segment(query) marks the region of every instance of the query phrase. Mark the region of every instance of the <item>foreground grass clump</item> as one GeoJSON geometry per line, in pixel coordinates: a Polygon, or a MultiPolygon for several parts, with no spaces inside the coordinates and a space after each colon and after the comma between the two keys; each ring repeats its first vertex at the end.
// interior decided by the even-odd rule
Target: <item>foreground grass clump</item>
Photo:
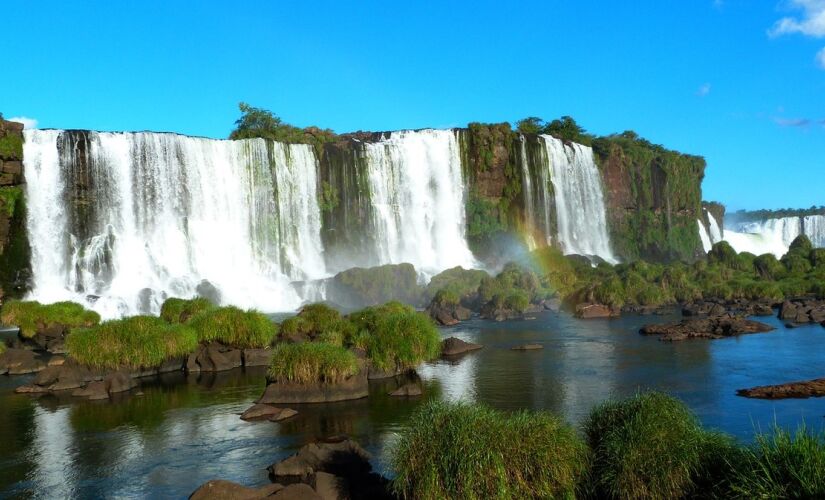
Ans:
{"type": "Polygon", "coordinates": [[[778,427],[770,433],[757,435],[755,444],[745,450],[745,459],[742,465],[736,468],[733,483],[733,493],[743,498],[825,498],[825,433],[815,434],[802,427],[793,435],[789,432],[778,427]]]}
{"type": "Polygon", "coordinates": [[[402,433],[393,453],[393,468],[397,475],[393,483],[396,493],[404,498],[429,499],[548,498],[573,498],[578,481],[587,467],[587,449],[573,430],[548,413],[537,412],[503,413],[484,406],[459,403],[431,402],[417,410],[402,433]]]}
{"type": "Polygon", "coordinates": [[[253,310],[245,311],[233,306],[209,308],[190,318],[188,324],[196,333],[199,341],[204,342],[216,341],[235,348],[264,348],[270,346],[277,332],[277,325],[271,321],[266,315],[253,310]]]}
{"type": "Polygon", "coordinates": [[[72,328],[77,327],[90,327],[100,322],[100,317],[96,312],[87,310],[82,305],[72,302],[59,302],[51,304],[44,304],[34,301],[8,301],[0,310],[0,322],[7,325],[17,325],[20,329],[23,338],[30,338],[34,337],[38,329],[59,324],[72,328]]]}
{"type": "Polygon", "coordinates": [[[441,338],[435,326],[430,318],[416,312],[411,308],[396,302],[392,302],[379,307],[368,308],[353,315],[355,324],[365,333],[359,340],[364,346],[374,366],[380,370],[387,372],[402,371],[416,366],[422,362],[439,356],[441,338]]]}
{"type": "Polygon", "coordinates": [[[653,392],[643,394],[621,401],[604,403],[593,410],[584,425],[584,432],[592,453],[592,465],[589,487],[597,498],[680,498],[692,492],[698,474],[703,468],[702,456],[708,441],[708,436],[700,427],[697,420],[683,403],[664,394],[653,392]]]}
{"type": "Polygon", "coordinates": [[[281,324],[280,336],[285,339],[294,339],[304,336],[317,340],[335,344],[340,346],[346,344],[356,332],[355,326],[347,319],[341,316],[339,312],[325,304],[317,303],[304,306],[298,315],[287,319],[281,324]]]}
{"type": "Polygon", "coordinates": [[[66,339],[66,347],[68,354],[82,364],[93,368],[106,369],[156,367],[168,359],[185,355],[193,351],[198,345],[197,333],[189,326],[170,324],[157,317],[149,316],[136,316],[120,320],[106,321],[97,326],[75,330],[66,339]]]}
{"type": "Polygon", "coordinates": [[[358,373],[359,369],[355,355],[345,348],[324,342],[305,342],[292,344],[278,344],[273,350],[273,359],[268,372],[268,377],[270,381],[285,383],[293,382],[302,384],[321,383],[338,383],[358,373]]]}
{"type": "Polygon", "coordinates": [[[200,297],[190,299],[170,298],[164,301],[161,308],[160,317],[171,323],[185,323],[191,318],[201,312],[215,306],[207,299],[200,297]]]}

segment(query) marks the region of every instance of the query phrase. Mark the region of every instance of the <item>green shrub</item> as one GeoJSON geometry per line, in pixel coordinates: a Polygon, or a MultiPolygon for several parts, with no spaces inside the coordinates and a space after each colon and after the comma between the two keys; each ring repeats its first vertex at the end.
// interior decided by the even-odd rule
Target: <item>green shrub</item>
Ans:
{"type": "Polygon", "coordinates": [[[279,334],[281,338],[292,338],[298,336],[309,335],[313,330],[313,325],[305,319],[299,316],[294,316],[284,320],[281,324],[279,334]]]}
{"type": "Polygon", "coordinates": [[[325,304],[317,303],[304,306],[297,316],[289,318],[282,323],[280,334],[282,338],[291,338],[303,336],[307,336],[314,340],[326,341],[341,346],[357,333],[356,327],[347,319],[341,316],[339,312],[325,304]]]}
{"type": "Polygon", "coordinates": [[[144,368],[156,367],[171,358],[183,356],[195,350],[198,344],[197,333],[187,325],[170,324],[157,317],[151,316],[136,316],[120,320],[106,321],[97,326],[74,330],[66,339],[66,348],[68,355],[83,364],[93,368],[106,369],[117,369],[121,367],[144,368]]]}
{"type": "Polygon", "coordinates": [[[586,468],[587,460],[586,448],[574,431],[552,415],[542,412],[523,412],[508,414],[479,405],[435,401],[422,406],[410,418],[392,452],[393,470],[397,473],[392,486],[400,497],[417,499],[574,498],[576,486],[586,468]]]}
{"type": "Polygon", "coordinates": [[[51,304],[44,304],[34,301],[13,301],[4,304],[0,310],[0,322],[7,325],[15,325],[19,327],[23,337],[32,338],[37,333],[38,329],[60,324],[70,328],[81,327],[89,327],[100,323],[100,317],[96,312],[87,310],[82,305],[72,302],[58,302],[51,304]]]}
{"type": "Polygon", "coordinates": [[[720,264],[731,268],[735,268],[737,263],[737,253],[729,243],[725,241],[721,241],[713,245],[713,246],[708,255],[708,262],[711,264],[720,264]]]}
{"type": "Polygon", "coordinates": [[[724,284],[720,283],[716,283],[705,288],[705,292],[703,294],[705,298],[712,298],[722,300],[729,300],[733,298],[734,294],[731,286],[724,284]]]}
{"type": "Polygon", "coordinates": [[[475,294],[477,291],[482,279],[489,276],[485,271],[473,269],[466,270],[459,266],[444,271],[436,275],[432,278],[427,286],[427,295],[431,298],[435,296],[437,292],[443,289],[448,289],[455,293],[460,297],[475,294]]]}
{"type": "Polygon", "coordinates": [[[8,134],[0,138],[0,157],[10,159],[23,160],[23,140],[22,136],[15,134],[8,134]]]}
{"type": "Polygon", "coordinates": [[[584,432],[593,454],[590,485],[598,498],[682,498],[691,491],[694,479],[701,466],[701,450],[706,438],[696,419],[682,402],[661,393],[650,392],[617,402],[607,402],[593,409],[584,425],[584,432]]]}
{"type": "Polygon", "coordinates": [[[375,367],[386,372],[393,372],[415,367],[422,362],[435,358],[440,354],[441,338],[431,319],[425,315],[409,310],[400,311],[389,309],[381,310],[370,320],[374,326],[366,328],[369,334],[366,344],[367,355],[375,367]]]}
{"type": "Polygon", "coordinates": [[[764,279],[775,280],[780,278],[785,275],[786,270],[783,264],[772,254],[764,254],[754,258],[754,270],[764,279]]]}
{"type": "Polygon", "coordinates": [[[789,274],[798,275],[802,275],[811,270],[812,266],[806,255],[806,257],[798,253],[789,252],[784,256],[782,257],[781,261],[789,274]]]}
{"type": "Polygon", "coordinates": [[[620,279],[616,276],[612,276],[598,283],[594,291],[594,297],[596,301],[602,304],[618,307],[621,307],[626,303],[624,287],[620,279]]]}
{"type": "Polygon", "coordinates": [[[809,260],[814,267],[821,268],[825,268],[825,248],[816,248],[811,251],[809,256],[809,260]]]}
{"type": "Polygon", "coordinates": [[[199,341],[204,342],[216,341],[237,348],[264,348],[271,344],[277,332],[277,326],[265,315],[253,310],[245,311],[232,306],[211,308],[201,312],[190,319],[188,323],[196,332],[199,341]]]}
{"type": "Polygon", "coordinates": [[[460,304],[460,294],[452,287],[448,287],[438,290],[430,303],[441,307],[456,306],[460,304]]]}
{"type": "Polygon", "coordinates": [[[801,234],[795,238],[792,242],[789,247],[789,253],[798,253],[805,256],[809,255],[813,248],[813,244],[807,235],[801,234]]]}
{"type": "Polygon", "coordinates": [[[810,286],[808,281],[797,277],[790,277],[782,280],[778,284],[785,297],[796,297],[806,295],[809,291],[810,286]]]}
{"type": "Polygon", "coordinates": [[[268,372],[268,379],[275,382],[308,384],[315,383],[338,383],[358,373],[359,369],[356,357],[353,353],[343,347],[321,342],[306,342],[290,344],[279,344],[274,347],[272,362],[268,372]]]}
{"type": "Polygon", "coordinates": [[[504,302],[505,307],[520,312],[524,312],[530,307],[530,298],[527,292],[522,290],[512,290],[507,296],[504,302]]]}
{"type": "Polygon", "coordinates": [[[163,302],[161,309],[160,317],[166,321],[172,323],[185,323],[192,317],[201,312],[214,306],[208,299],[200,297],[189,299],[169,298],[163,302]]]}
{"type": "Polygon", "coordinates": [[[733,489],[736,494],[743,498],[825,498],[825,434],[814,434],[802,427],[794,435],[776,426],[770,434],[761,434],[757,436],[755,445],[746,449],[746,459],[742,465],[736,468],[733,489]]]}

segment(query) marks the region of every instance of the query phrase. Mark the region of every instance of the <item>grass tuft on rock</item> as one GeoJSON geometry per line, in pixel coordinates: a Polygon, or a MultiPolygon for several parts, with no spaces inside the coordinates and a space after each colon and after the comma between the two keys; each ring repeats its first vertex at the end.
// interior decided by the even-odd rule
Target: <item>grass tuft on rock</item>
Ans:
{"type": "Polygon", "coordinates": [[[184,325],[170,324],[157,317],[151,316],[135,316],[129,318],[104,322],[96,326],[74,330],[66,339],[66,349],[69,355],[82,364],[99,369],[117,369],[122,367],[137,368],[149,368],[158,366],[168,359],[185,355],[193,351],[198,345],[197,335],[193,329],[184,325]]]}
{"type": "Polygon", "coordinates": [[[196,297],[191,299],[171,298],[164,301],[161,308],[160,317],[171,323],[185,323],[191,318],[201,312],[215,306],[207,299],[202,297],[196,297]]]}
{"type": "Polygon", "coordinates": [[[16,325],[20,328],[21,334],[24,338],[33,338],[39,329],[61,324],[70,328],[81,327],[90,327],[96,325],[100,322],[100,316],[96,312],[85,309],[82,305],[68,301],[49,304],[44,304],[34,301],[19,301],[13,300],[4,304],[0,310],[0,322],[7,325],[16,325]]]}
{"type": "Polygon", "coordinates": [[[681,498],[691,493],[698,473],[702,468],[702,451],[707,442],[707,435],[701,428],[696,418],[682,402],[659,392],[648,392],[617,402],[607,402],[593,409],[584,425],[584,432],[592,453],[592,465],[589,484],[594,496],[600,498],[681,498]]]}
{"type": "Polygon", "coordinates": [[[228,346],[236,348],[264,348],[271,345],[277,333],[278,326],[265,315],[259,312],[252,310],[245,311],[233,306],[217,307],[204,310],[191,318],[187,323],[196,331],[199,341],[204,342],[216,341],[228,346]]]}
{"type": "Polygon", "coordinates": [[[436,358],[440,353],[441,338],[435,326],[430,318],[416,312],[411,308],[396,302],[391,302],[383,306],[365,309],[354,315],[354,323],[367,333],[359,340],[364,346],[374,366],[380,370],[387,372],[394,372],[412,368],[425,361],[436,358]]]}
{"type": "Polygon", "coordinates": [[[745,450],[745,459],[741,465],[735,468],[735,476],[733,480],[733,493],[740,498],[825,498],[825,433],[818,434],[811,432],[803,426],[794,434],[776,426],[771,432],[757,435],[754,445],[745,450]]]}
{"type": "Polygon", "coordinates": [[[577,485],[587,466],[587,450],[575,431],[547,412],[526,412],[509,414],[478,405],[435,401],[425,404],[412,415],[393,450],[392,463],[396,476],[392,483],[395,491],[401,498],[431,499],[546,498],[574,498],[577,485]]]}
{"type": "Polygon", "coordinates": [[[273,350],[272,362],[268,372],[268,379],[273,382],[306,384],[319,383],[325,383],[332,384],[340,382],[358,373],[359,369],[357,359],[353,353],[343,347],[323,342],[306,342],[290,344],[279,343],[273,350]]]}

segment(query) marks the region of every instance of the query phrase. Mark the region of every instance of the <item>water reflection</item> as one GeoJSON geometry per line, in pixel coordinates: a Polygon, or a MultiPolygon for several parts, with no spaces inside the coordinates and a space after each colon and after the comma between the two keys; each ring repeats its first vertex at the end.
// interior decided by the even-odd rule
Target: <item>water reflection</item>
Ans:
{"type": "Polygon", "coordinates": [[[706,424],[749,439],[755,425],[766,427],[775,420],[790,428],[804,420],[813,427],[822,427],[825,398],[771,402],[735,397],[736,388],[823,376],[825,333],[819,325],[786,330],[774,319],[766,319],[780,327],[778,332],[724,340],[665,343],[636,333],[642,323],[675,318],[630,317],[612,320],[577,321],[568,316],[547,313],[534,320],[497,323],[473,321],[445,330],[443,334],[482,344],[486,347],[457,360],[428,363],[419,369],[424,396],[417,398],[397,398],[387,395],[406,380],[372,381],[369,399],[323,405],[294,405],[300,415],[280,423],[240,421],[239,415],[259,397],[264,387],[264,368],[188,377],[178,374],[143,383],[140,395],[125,395],[113,401],[93,402],[64,397],[35,397],[13,394],[13,389],[31,377],[0,377],[0,497],[72,497],[93,498],[105,496],[184,497],[205,481],[219,477],[251,485],[267,484],[266,467],[316,438],[349,433],[373,454],[376,468],[387,472],[388,452],[400,428],[418,404],[432,398],[477,401],[505,410],[529,408],[552,410],[574,424],[584,418],[592,406],[608,398],[625,396],[645,388],[662,388],[685,400],[706,424]],[[546,347],[539,351],[513,351],[509,348],[523,343],[541,343],[546,347]]]}

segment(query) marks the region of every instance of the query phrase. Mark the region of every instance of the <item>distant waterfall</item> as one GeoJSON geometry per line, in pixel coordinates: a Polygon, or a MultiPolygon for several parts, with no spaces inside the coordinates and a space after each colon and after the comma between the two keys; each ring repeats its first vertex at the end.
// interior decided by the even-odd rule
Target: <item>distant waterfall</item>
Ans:
{"type": "Polygon", "coordinates": [[[703,247],[705,253],[709,252],[712,248],[713,242],[712,244],[711,238],[705,226],[701,220],[697,219],[699,234],[703,247]]]}
{"type": "Polygon", "coordinates": [[[709,236],[712,243],[716,243],[723,240],[723,232],[715,218],[711,212],[707,211],[706,212],[709,224],[709,236]]]}
{"type": "Polygon", "coordinates": [[[27,130],[24,154],[27,181],[28,221],[32,251],[33,288],[30,297],[43,301],[74,300],[85,302],[108,318],[158,310],[166,296],[189,297],[204,287],[217,289],[223,302],[270,311],[293,309],[301,303],[289,281],[325,275],[320,233],[320,213],[317,201],[316,158],[310,146],[280,144],[257,139],[238,141],[213,140],[158,133],[111,133],[27,130]]]}
{"type": "Polygon", "coordinates": [[[373,238],[377,248],[378,264],[408,262],[418,269],[430,275],[454,266],[474,267],[475,262],[465,236],[465,197],[459,148],[454,131],[450,130],[394,131],[378,142],[365,144],[372,212],[373,238]]]}
{"type": "Polygon", "coordinates": [[[757,254],[766,253],[772,253],[778,256],[784,255],[795,238],[803,234],[808,236],[814,247],[825,247],[825,215],[813,215],[809,216],[796,216],[735,223],[731,224],[730,228],[725,228],[724,237],[739,252],[746,251],[757,254]]]}
{"type": "Polygon", "coordinates": [[[710,251],[715,243],[723,240],[722,230],[711,212],[705,209],[704,214],[707,221],[707,226],[703,223],[701,219],[697,220],[699,228],[699,235],[702,242],[703,248],[706,253],[710,251]]]}
{"type": "Polygon", "coordinates": [[[550,176],[553,185],[558,228],[558,240],[565,254],[596,255],[610,262],[617,261],[610,247],[606,218],[606,211],[600,174],[594,160],[592,148],[575,143],[565,144],[560,140],[548,135],[542,135],[547,153],[550,176]]]}

